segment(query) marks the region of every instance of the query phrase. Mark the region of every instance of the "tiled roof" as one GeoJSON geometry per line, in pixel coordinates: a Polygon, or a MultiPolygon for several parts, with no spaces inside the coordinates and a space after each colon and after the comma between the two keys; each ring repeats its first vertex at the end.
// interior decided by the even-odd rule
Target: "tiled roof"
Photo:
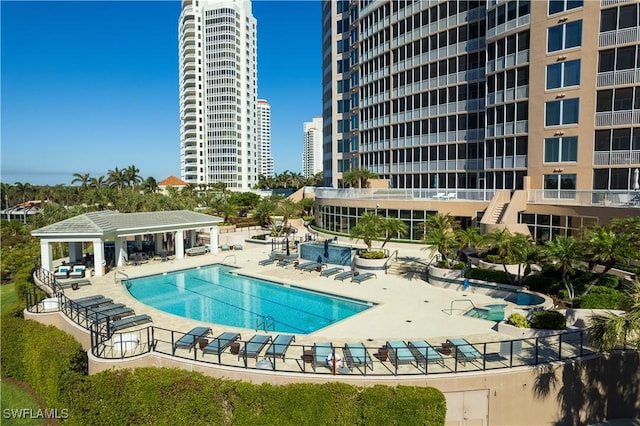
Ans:
{"type": "Polygon", "coordinates": [[[78,235],[99,237],[108,236],[116,236],[120,234],[147,233],[160,232],[179,229],[191,229],[199,227],[209,227],[221,222],[222,218],[185,210],[167,211],[132,213],[122,213],[111,211],[104,211],[92,212],[76,216],[32,231],[32,235],[39,237],[58,237],[78,235]]]}
{"type": "Polygon", "coordinates": [[[177,177],[172,175],[163,180],[158,183],[158,186],[185,186],[188,184],[187,183],[177,177]]]}

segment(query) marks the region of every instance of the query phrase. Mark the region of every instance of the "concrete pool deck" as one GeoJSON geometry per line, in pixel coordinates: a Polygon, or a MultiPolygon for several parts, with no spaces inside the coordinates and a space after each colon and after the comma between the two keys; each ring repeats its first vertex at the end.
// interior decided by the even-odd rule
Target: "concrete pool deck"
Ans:
{"type": "MultiPolygon", "coordinates": [[[[256,331],[193,320],[164,312],[144,304],[133,298],[120,283],[120,279],[127,277],[133,278],[218,263],[224,263],[238,268],[238,273],[313,290],[378,303],[372,308],[310,334],[296,334],[296,344],[309,344],[320,341],[331,341],[335,344],[343,344],[347,342],[362,342],[372,346],[384,344],[388,340],[426,339],[435,346],[449,338],[464,337],[471,342],[486,342],[511,339],[510,337],[494,331],[495,322],[463,316],[464,312],[472,307],[471,303],[457,302],[454,306],[454,312],[449,314],[453,300],[471,300],[476,307],[504,301],[480,294],[444,289],[429,285],[417,272],[412,280],[396,274],[377,273],[377,277],[360,283],[336,280],[332,277],[322,277],[319,272],[300,271],[291,267],[280,267],[275,264],[262,266],[257,262],[269,256],[270,246],[255,244],[244,244],[243,250],[187,257],[181,260],[157,261],[114,269],[104,276],[90,278],[92,285],[82,286],[77,290],[66,289],[67,297],[74,299],[92,294],[100,294],[133,308],[137,314],[147,314],[152,317],[154,326],[185,332],[196,326],[210,325],[215,335],[224,331],[239,331],[247,338],[256,331]]],[[[399,263],[404,259],[426,259],[428,253],[418,247],[398,247],[399,263]]],[[[507,304],[507,314],[513,305],[507,304]]]]}

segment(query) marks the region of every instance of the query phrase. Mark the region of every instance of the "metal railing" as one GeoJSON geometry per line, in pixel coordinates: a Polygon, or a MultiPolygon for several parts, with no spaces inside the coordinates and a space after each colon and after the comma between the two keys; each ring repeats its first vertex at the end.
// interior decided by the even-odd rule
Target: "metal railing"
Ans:
{"type": "Polygon", "coordinates": [[[587,206],[591,205],[598,206],[623,207],[640,207],[640,191],[624,190],[600,190],[586,191],[580,190],[527,190],[528,198],[527,202],[531,204],[543,204],[566,205],[587,206]]]}
{"type": "Polygon", "coordinates": [[[275,319],[271,316],[264,316],[257,314],[256,315],[256,325],[255,329],[256,331],[261,330],[265,332],[265,333],[269,331],[270,330],[275,330],[275,319]]]}
{"type": "Polygon", "coordinates": [[[463,302],[470,303],[473,307],[474,309],[478,309],[477,308],[473,301],[469,299],[457,299],[452,301],[451,301],[449,313],[449,315],[453,315],[453,305],[457,302],[463,302]]]}
{"type": "Polygon", "coordinates": [[[392,260],[393,260],[397,261],[398,257],[398,250],[396,250],[390,255],[389,255],[383,266],[383,268],[386,276],[387,273],[388,275],[388,263],[392,260]],[[394,258],[395,256],[395,260],[394,258]]]}

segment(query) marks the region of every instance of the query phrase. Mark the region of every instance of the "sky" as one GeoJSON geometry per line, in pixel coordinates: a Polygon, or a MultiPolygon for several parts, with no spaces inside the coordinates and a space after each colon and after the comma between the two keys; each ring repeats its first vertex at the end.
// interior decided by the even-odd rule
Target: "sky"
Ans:
{"type": "MultiPolygon", "coordinates": [[[[135,165],[143,178],[152,176],[159,181],[171,175],[180,176],[178,68],[178,24],[180,1],[12,1],[1,0],[0,8],[0,182],[12,184],[18,182],[39,185],[70,185],[74,173],[89,173],[91,177],[106,176],[109,170],[135,165]]],[[[272,151],[276,173],[302,171],[303,123],[322,114],[321,59],[321,6],[318,0],[288,1],[259,1],[252,1],[252,9],[258,25],[258,97],[269,101],[271,108],[272,132],[272,151]]]]}

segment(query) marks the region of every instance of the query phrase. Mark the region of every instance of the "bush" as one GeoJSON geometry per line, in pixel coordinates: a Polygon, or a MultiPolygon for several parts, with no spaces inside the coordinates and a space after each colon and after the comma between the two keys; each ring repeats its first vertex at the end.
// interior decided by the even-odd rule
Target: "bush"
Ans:
{"type": "Polygon", "coordinates": [[[513,284],[509,278],[509,274],[503,271],[494,271],[493,269],[475,268],[467,269],[466,277],[471,279],[491,282],[501,284],[513,284]]]}
{"type": "Polygon", "coordinates": [[[559,312],[555,311],[540,311],[538,312],[534,312],[533,317],[531,321],[531,328],[541,329],[560,330],[566,328],[566,317],[559,312]]]}
{"type": "Polygon", "coordinates": [[[625,298],[625,294],[615,289],[608,286],[593,286],[590,292],[580,297],[579,302],[581,308],[588,309],[623,309],[625,298]]]}
{"type": "Polygon", "coordinates": [[[48,407],[60,407],[65,401],[64,393],[69,385],[80,379],[86,370],[86,355],[83,351],[81,345],[71,336],[52,326],[46,326],[34,321],[15,318],[3,318],[1,326],[1,364],[0,371],[2,375],[14,378],[29,383],[42,398],[48,407]]]}
{"type": "Polygon", "coordinates": [[[367,259],[382,259],[386,257],[386,255],[384,251],[364,251],[359,254],[360,258],[367,259]]]}
{"type": "Polygon", "coordinates": [[[546,269],[541,272],[533,274],[526,277],[522,283],[534,291],[547,294],[557,294],[563,287],[560,275],[555,273],[553,270],[546,269]]]}
{"type": "Polygon", "coordinates": [[[520,314],[516,313],[512,314],[511,314],[507,320],[507,323],[516,327],[521,328],[530,328],[530,324],[526,317],[520,314]]]}

